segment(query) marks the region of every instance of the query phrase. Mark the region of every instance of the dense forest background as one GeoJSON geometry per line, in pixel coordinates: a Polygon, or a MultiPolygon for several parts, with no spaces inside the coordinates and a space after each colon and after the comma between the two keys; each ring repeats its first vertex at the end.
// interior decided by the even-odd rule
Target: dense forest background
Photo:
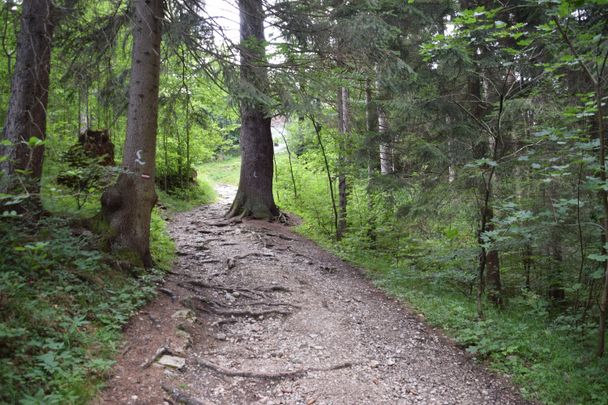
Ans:
{"type": "MultiPolygon", "coordinates": [[[[10,403],[78,403],[92,396],[111,366],[121,329],[131,313],[151,296],[173,256],[172,243],[164,231],[164,217],[213,200],[212,181],[237,183],[240,115],[244,99],[263,106],[268,118],[272,117],[275,147],[273,197],[280,210],[302,216],[301,232],[363,268],[378,285],[409,303],[433,324],[441,326],[467,350],[519,383],[524,394],[545,403],[608,403],[604,350],[608,293],[608,185],[606,181],[608,6],[604,0],[418,1],[239,1],[264,5],[266,40],[236,41],[228,33],[224,21],[197,0],[165,1],[162,21],[155,183],[160,199],[151,216],[151,248],[155,266],[145,270],[108,248],[107,234],[100,218],[102,192],[119,177],[126,136],[133,49],[133,4],[120,0],[64,0],[53,2],[50,72],[44,132],[21,141],[31,159],[44,147],[42,174],[34,177],[31,170],[3,170],[2,182],[19,185],[2,189],[0,231],[0,401],[10,403]],[[259,49],[267,79],[263,91],[240,80],[238,53],[244,49],[259,49]]],[[[21,31],[27,22],[22,13],[29,1],[2,0],[0,35],[0,115],[4,128],[3,151],[12,148],[8,120],[21,31]]]]}

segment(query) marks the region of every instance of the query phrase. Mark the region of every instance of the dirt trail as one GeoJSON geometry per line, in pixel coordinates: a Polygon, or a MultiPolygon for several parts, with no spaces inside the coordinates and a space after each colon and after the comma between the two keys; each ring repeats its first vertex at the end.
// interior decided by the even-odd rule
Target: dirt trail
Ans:
{"type": "Polygon", "coordinates": [[[220,187],[221,202],[175,216],[169,229],[176,242],[179,258],[157,299],[137,314],[126,328],[126,343],[106,389],[94,403],[99,404],[350,404],[527,404],[509,383],[483,369],[441,335],[424,324],[404,306],[375,289],[361,273],[280,224],[252,220],[235,224],[222,220],[234,191],[231,187],[220,187]],[[159,365],[158,361],[174,361],[179,369],[159,365]]]}

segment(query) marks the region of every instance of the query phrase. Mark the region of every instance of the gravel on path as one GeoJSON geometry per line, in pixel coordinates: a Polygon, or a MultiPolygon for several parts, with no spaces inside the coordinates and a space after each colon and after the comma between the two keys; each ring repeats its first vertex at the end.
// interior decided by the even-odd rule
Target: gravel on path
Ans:
{"type": "Polygon", "coordinates": [[[402,303],[390,298],[374,287],[361,271],[343,262],[281,224],[262,221],[231,221],[223,220],[235,189],[221,185],[219,203],[177,215],[170,221],[170,232],[176,243],[178,259],[156,299],[137,314],[125,329],[126,341],[106,388],[93,403],[98,404],[495,404],[528,404],[507,380],[486,370],[439,332],[429,327],[402,303]]]}

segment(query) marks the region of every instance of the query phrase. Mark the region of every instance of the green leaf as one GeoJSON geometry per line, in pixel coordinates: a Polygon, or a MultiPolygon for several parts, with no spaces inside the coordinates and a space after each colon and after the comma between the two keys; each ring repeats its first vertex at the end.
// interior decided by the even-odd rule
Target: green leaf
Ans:
{"type": "Polygon", "coordinates": [[[45,141],[37,137],[31,136],[33,137],[30,137],[27,143],[29,147],[37,147],[41,146],[45,144],[45,141]]]}
{"type": "Polygon", "coordinates": [[[602,268],[598,268],[593,272],[589,274],[590,278],[597,280],[598,280],[604,277],[604,269],[602,268]]]}
{"type": "Polygon", "coordinates": [[[596,254],[591,254],[587,256],[589,259],[600,262],[604,262],[604,261],[608,260],[608,255],[596,254]]]}

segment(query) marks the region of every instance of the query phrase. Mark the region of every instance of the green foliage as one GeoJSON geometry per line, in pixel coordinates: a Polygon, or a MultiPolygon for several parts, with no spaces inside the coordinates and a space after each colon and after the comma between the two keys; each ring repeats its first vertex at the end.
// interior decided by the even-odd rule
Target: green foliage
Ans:
{"type": "Polygon", "coordinates": [[[197,178],[196,183],[190,187],[172,190],[170,193],[158,190],[160,204],[171,211],[180,212],[188,211],[198,206],[211,203],[216,199],[215,191],[211,185],[203,179],[197,178]]]}
{"type": "Polygon", "coordinates": [[[225,184],[237,186],[239,181],[240,165],[240,156],[234,156],[224,159],[220,159],[206,163],[197,167],[200,176],[205,179],[217,184],[225,184]]]}
{"type": "Polygon", "coordinates": [[[171,269],[175,255],[175,246],[167,231],[165,222],[159,213],[159,209],[155,208],[152,213],[151,224],[150,247],[152,256],[155,261],[155,268],[160,270],[167,271],[171,269]]]}
{"type": "MultiPolygon", "coordinates": [[[[608,363],[595,357],[590,349],[595,343],[591,333],[595,323],[588,316],[583,320],[580,311],[559,311],[542,291],[549,284],[550,274],[536,274],[532,281],[532,290],[526,290],[524,275],[521,271],[522,253],[527,245],[541,246],[560,225],[547,229],[547,221],[554,221],[554,214],[511,198],[496,204],[495,230],[482,237],[501,251],[501,267],[508,305],[500,311],[489,305],[483,321],[477,320],[474,288],[477,278],[477,261],[479,250],[475,236],[475,201],[471,197],[475,191],[463,191],[464,177],[450,184],[442,183],[424,187],[417,182],[401,183],[396,179],[373,177],[370,186],[365,174],[350,168],[348,214],[349,230],[341,242],[337,243],[333,236],[329,191],[318,146],[305,141],[311,128],[290,126],[290,142],[302,143],[301,153],[291,155],[298,197],[294,195],[287,154],[277,155],[276,199],[283,209],[296,213],[304,219],[299,231],[356,265],[366,268],[370,277],[380,287],[406,301],[431,323],[441,327],[460,345],[493,368],[513,377],[526,396],[549,404],[606,402],[604,392],[608,387],[601,377],[608,363]]],[[[562,199],[554,203],[553,209],[566,219],[577,212],[580,203],[575,199],[562,199]]],[[[579,294],[571,273],[563,275],[562,283],[573,286],[569,294],[579,294]]],[[[328,139],[328,151],[334,158],[337,145],[328,139]]],[[[543,258],[537,255],[532,258],[539,266],[556,265],[542,262],[543,258]]],[[[578,258],[569,256],[568,262],[576,266],[578,258]]],[[[550,171],[553,179],[562,167],[558,167],[550,171]]],[[[332,172],[337,162],[332,158],[332,172]]],[[[595,235],[585,235],[591,242],[595,235]]],[[[489,166],[484,160],[478,166],[489,166]]],[[[554,159],[551,166],[560,166],[554,159]]]]}
{"type": "MultiPolygon", "coordinates": [[[[160,273],[156,271],[133,278],[116,269],[113,260],[97,250],[98,241],[94,235],[57,217],[53,217],[33,225],[32,233],[21,230],[15,232],[15,219],[4,220],[0,225],[0,301],[3,307],[0,317],[0,403],[81,403],[93,395],[99,382],[105,378],[110,369],[122,326],[139,306],[154,295],[155,284],[160,278],[160,273]]],[[[165,237],[160,237],[160,225],[155,225],[155,253],[163,252],[163,266],[170,260],[171,251],[165,237]]]]}

